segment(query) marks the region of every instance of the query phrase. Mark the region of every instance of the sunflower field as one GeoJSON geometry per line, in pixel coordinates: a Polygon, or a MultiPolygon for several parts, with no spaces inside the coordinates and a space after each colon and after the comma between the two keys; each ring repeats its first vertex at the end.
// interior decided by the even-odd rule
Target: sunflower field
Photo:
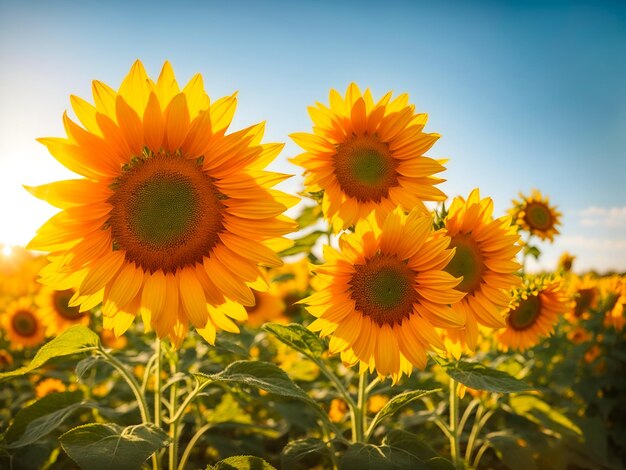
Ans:
{"type": "Polygon", "coordinates": [[[264,123],[232,130],[238,96],[210,99],[199,73],[181,88],[168,61],[154,81],[137,60],[117,90],[94,80],[92,101],[70,96],[75,119],[62,115],[66,136],[38,139],[54,158],[78,177],[25,189],[58,209],[25,248],[4,247],[0,267],[0,469],[170,469],[440,469],[620,469],[626,467],[626,275],[574,274],[575,256],[566,252],[551,272],[527,273],[526,260],[542,256],[535,242],[558,240],[562,216],[548,196],[532,188],[511,203],[507,214],[494,214],[493,199],[477,188],[464,195],[446,195],[440,188],[448,163],[431,150],[440,136],[427,130],[427,115],[417,111],[407,94],[375,96],[353,84],[308,107],[312,125],[288,136],[303,150],[289,159],[302,168],[301,194],[288,194],[275,187],[292,176],[265,169],[282,151],[284,144],[263,142],[264,123]]]}

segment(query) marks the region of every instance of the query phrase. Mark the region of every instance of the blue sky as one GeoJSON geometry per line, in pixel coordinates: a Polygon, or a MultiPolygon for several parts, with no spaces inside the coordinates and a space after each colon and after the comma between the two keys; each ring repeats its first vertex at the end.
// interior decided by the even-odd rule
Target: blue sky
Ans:
{"type": "MultiPolygon", "coordinates": [[[[576,269],[626,269],[626,2],[328,2],[178,2],[176,7],[142,2],[12,2],[0,0],[0,219],[0,243],[24,244],[53,211],[24,192],[20,184],[39,184],[69,176],[34,138],[63,135],[61,115],[69,106],[69,93],[90,99],[90,81],[96,78],[117,88],[135,59],[140,58],[153,77],[167,58],[182,84],[198,71],[203,74],[208,93],[215,99],[239,89],[239,106],[232,129],[267,120],[266,141],[284,141],[288,144],[273,168],[292,173],[300,171],[285,160],[299,151],[288,139],[288,133],[311,130],[306,107],[316,101],[326,102],[330,87],[343,91],[352,80],[379,96],[389,90],[408,92],[418,111],[431,115],[426,130],[443,135],[428,155],[450,160],[442,189],[451,197],[480,186],[482,195],[493,197],[497,213],[503,213],[520,190],[527,193],[534,187],[545,192],[564,214],[562,234],[552,246],[544,245],[543,267],[552,268],[562,250],[577,254],[576,269]]],[[[302,186],[299,174],[285,188],[295,192],[302,186]]]]}

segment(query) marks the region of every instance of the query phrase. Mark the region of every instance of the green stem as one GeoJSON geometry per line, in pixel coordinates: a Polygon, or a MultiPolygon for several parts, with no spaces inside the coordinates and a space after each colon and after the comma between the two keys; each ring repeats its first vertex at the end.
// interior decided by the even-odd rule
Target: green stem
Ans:
{"type": "Polygon", "coordinates": [[[433,420],[437,426],[441,429],[445,436],[450,440],[452,437],[450,430],[447,425],[440,416],[435,413],[435,407],[431,399],[427,397],[422,399],[424,402],[428,410],[432,412],[433,420]]]}
{"type": "Polygon", "coordinates": [[[481,447],[480,447],[475,459],[473,463],[473,468],[477,468],[480,461],[484,453],[489,447],[490,445],[488,441],[485,441],[481,447]]]}
{"type": "Polygon", "coordinates": [[[370,372],[366,371],[359,375],[359,381],[357,395],[357,402],[354,415],[354,426],[355,432],[353,436],[353,442],[365,443],[366,416],[367,392],[369,373],[370,372]]]}
{"type": "Polygon", "coordinates": [[[464,468],[462,459],[460,453],[460,441],[461,433],[459,429],[459,399],[457,393],[458,388],[457,383],[454,379],[450,378],[449,396],[450,404],[450,423],[449,428],[451,433],[450,440],[451,453],[452,461],[456,469],[461,470],[464,468]]]}
{"type": "MultiPolygon", "coordinates": [[[[161,375],[161,363],[162,355],[161,340],[157,335],[155,349],[155,380],[154,405],[154,423],[156,427],[161,428],[161,390],[162,386],[161,375]]],[[[156,451],[156,459],[153,463],[157,470],[161,469],[162,465],[161,460],[161,453],[156,451]]]]}
{"type": "Polygon", "coordinates": [[[468,442],[468,446],[466,452],[466,460],[470,462],[472,452],[477,438],[483,428],[494,413],[494,410],[491,410],[484,414],[484,409],[483,407],[479,417],[478,412],[475,419],[468,442]]]}
{"type": "Polygon", "coordinates": [[[149,380],[152,375],[152,369],[156,360],[156,356],[154,353],[149,359],[144,372],[141,385],[141,390],[143,394],[145,394],[149,380]]]}
{"type": "Polygon", "coordinates": [[[339,378],[331,371],[325,363],[320,360],[315,360],[315,362],[318,366],[323,374],[332,382],[335,387],[339,392],[347,403],[351,409],[356,408],[356,404],[350,394],[341,382],[339,378]]]}
{"type": "Polygon", "coordinates": [[[141,392],[141,387],[135,378],[128,370],[125,365],[118,360],[101,347],[99,347],[98,351],[120,374],[125,380],[131,389],[136,398],[141,417],[142,423],[146,424],[151,422],[150,413],[146,403],[144,395],[141,392]]]}
{"type": "MultiPolygon", "coordinates": [[[[213,426],[213,423],[207,423],[196,431],[185,448],[180,461],[178,465],[178,470],[184,470],[185,465],[192,450],[196,443],[203,434],[213,426]]],[[[176,467],[170,467],[170,470],[174,470],[176,467]]]]}
{"type": "MultiPolygon", "coordinates": [[[[171,443],[169,449],[169,469],[174,470],[176,467],[178,459],[178,431],[179,427],[178,422],[170,422],[169,427],[169,434],[171,439],[171,443]]],[[[176,413],[177,397],[177,383],[173,383],[170,389],[170,416],[172,416],[176,413]]],[[[178,357],[176,351],[170,351],[169,357],[170,367],[170,373],[172,377],[176,374],[177,370],[178,357]]]]}

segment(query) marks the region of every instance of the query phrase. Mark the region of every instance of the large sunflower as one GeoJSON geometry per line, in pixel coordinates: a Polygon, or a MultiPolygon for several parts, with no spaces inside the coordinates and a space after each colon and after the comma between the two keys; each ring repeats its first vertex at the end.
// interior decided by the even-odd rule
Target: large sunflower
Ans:
{"type": "Polygon", "coordinates": [[[369,89],[362,93],[354,83],[347,88],[345,99],[335,90],[330,90],[330,108],[318,102],[315,107],[309,107],[309,113],[314,123],[313,134],[297,133],[290,135],[306,152],[296,157],[291,161],[305,168],[305,188],[310,193],[323,192],[322,206],[325,217],[330,220],[336,232],[351,226],[374,210],[379,222],[399,204],[408,211],[416,207],[425,209],[422,201],[442,201],[446,199],[445,194],[434,186],[445,180],[431,176],[445,169],[439,161],[423,156],[439,138],[439,134],[429,134],[422,132],[427,120],[427,114],[415,114],[414,105],[408,105],[408,95],[403,94],[391,101],[392,92],[388,93],[375,103],[369,89]]]}
{"type": "Polygon", "coordinates": [[[540,277],[528,278],[524,285],[515,291],[507,312],[506,329],[496,334],[501,348],[505,351],[509,349],[523,351],[536,345],[541,339],[550,335],[559,319],[574,306],[564,287],[562,279],[552,279],[540,277]]]}
{"type": "MultiPolygon", "coordinates": [[[[88,311],[83,311],[77,306],[70,306],[69,303],[75,292],[73,289],[62,290],[58,291],[45,286],[44,285],[35,299],[41,310],[41,315],[46,323],[46,331],[49,336],[56,336],[73,325],[80,324],[88,326],[90,318],[88,311]]],[[[94,306],[84,305],[90,308],[94,306]]]]}
{"type": "Polygon", "coordinates": [[[9,305],[0,317],[0,325],[5,332],[8,339],[13,350],[20,350],[24,348],[33,348],[43,343],[45,339],[45,326],[39,310],[32,300],[30,296],[18,298],[9,305]]]}
{"type": "Polygon", "coordinates": [[[513,207],[509,212],[513,218],[513,222],[522,229],[544,240],[548,239],[552,242],[555,235],[559,234],[557,227],[560,223],[560,218],[562,214],[549,204],[549,198],[542,196],[540,191],[533,189],[530,197],[525,196],[520,192],[521,201],[513,200],[513,207]]]}
{"type": "Polygon", "coordinates": [[[432,233],[432,218],[415,209],[407,216],[400,207],[387,216],[381,230],[372,216],[357,223],[354,233],[344,233],[339,240],[340,252],[326,245],[324,252],[326,263],[312,268],[319,278],[319,291],[303,300],[309,312],[318,318],[308,327],[324,336],[331,335],[329,349],[331,353],[340,352],[343,362],[351,366],[359,362],[362,370],[375,368],[380,376],[391,376],[395,383],[404,373],[410,374],[413,365],[423,369],[427,362],[426,350],[434,348],[443,349],[444,345],[434,327],[449,328],[462,327],[465,321],[450,308],[449,304],[459,301],[465,293],[454,289],[461,281],[443,270],[454,254],[454,250],[447,249],[451,239],[440,232],[432,233]]]}
{"type": "Polygon", "coordinates": [[[94,106],[72,95],[71,104],[84,129],[64,115],[67,139],[51,138],[39,139],[64,166],[85,177],[27,189],[63,210],[41,227],[28,248],[51,252],[50,264],[42,270],[42,282],[58,290],[77,289],[70,305],[91,305],[101,300],[105,328],[113,328],[116,335],[121,335],[141,312],[146,328],[154,327],[159,337],[168,337],[179,346],[190,323],[212,344],[217,329],[239,332],[234,320],[246,319],[245,307],[255,303],[251,287],[263,291],[268,288],[258,264],[273,266],[282,264],[276,252],[291,244],[281,236],[293,230],[295,224],[281,213],[297,199],[270,188],[288,176],[262,170],[281,151],[283,144],[260,144],[265,126],[261,124],[230,134],[225,134],[235,111],[236,95],[211,103],[198,74],[180,91],[170,64],[166,62],[156,83],[149,79],[141,63],[137,61],[117,92],[97,80],[93,85],[94,106]]]}
{"type": "Polygon", "coordinates": [[[519,237],[515,226],[511,226],[510,217],[501,217],[494,220],[492,216],[494,202],[489,198],[480,199],[479,189],[474,189],[466,200],[459,196],[454,199],[444,220],[445,227],[452,240],[450,246],[456,248],[455,255],[444,270],[456,277],[463,277],[462,282],[455,288],[468,294],[451,307],[460,316],[466,319],[466,328],[448,331],[447,337],[463,349],[466,345],[471,351],[475,350],[478,337],[478,324],[491,328],[501,328],[505,326],[503,311],[508,307],[510,300],[509,291],[521,283],[521,279],[514,274],[522,266],[514,259],[521,247],[517,244],[519,237]]]}

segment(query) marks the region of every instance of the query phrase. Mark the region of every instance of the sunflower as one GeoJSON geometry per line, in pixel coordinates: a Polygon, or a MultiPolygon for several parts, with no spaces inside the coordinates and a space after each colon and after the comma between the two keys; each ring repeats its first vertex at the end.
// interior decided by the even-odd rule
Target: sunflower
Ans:
{"type": "Polygon", "coordinates": [[[45,327],[39,310],[32,300],[30,296],[18,298],[9,305],[6,310],[0,317],[0,324],[5,332],[13,350],[20,350],[24,348],[32,348],[38,346],[44,342],[45,338],[45,327]]]}
{"type": "Polygon", "coordinates": [[[70,100],[83,128],[64,115],[63,119],[68,137],[39,139],[59,162],[84,177],[26,189],[63,210],[42,226],[28,248],[50,252],[50,264],[41,271],[41,282],[57,290],[76,289],[69,305],[85,307],[103,301],[104,328],[113,329],[117,337],[126,331],[140,312],[147,330],[153,327],[159,337],[168,337],[179,347],[191,323],[209,343],[214,344],[216,330],[240,331],[234,321],[246,319],[245,307],[255,304],[252,289],[263,291],[268,288],[259,265],[276,266],[282,263],[277,253],[293,243],[281,237],[294,229],[296,223],[281,214],[298,199],[271,188],[289,176],[262,170],[281,151],[283,144],[261,144],[264,127],[262,123],[230,134],[226,133],[235,111],[236,95],[210,102],[200,75],[194,76],[181,92],[169,63],[165,63],[156,84],[148,77],[141,63],[137,60],[117,92],[97,80],[93,83],[94,106],[75,96],[70,100]]]}
{"type": "Polygon", "coordinates": [[[318,194],[323,191],[322,207],[324,215],[331,223],[336,232],[351,226],[374,210],[380,224],[386,214],[400,204],[408,211],[416,207],[426,210],[422,201],[442,201],[446,199],[445,193],[433,186],[446,180],[431,176],[444,170],[442,162],[423,156],[439,138],[439,134],[429,134],[422,132],[427,120],[427,114],[415,114],[414,105],[408,105],[408,94],[403,94],[391,101],[392,93],[388,93],[375,103],[368,88],[363,94],[353,82],[347,89],[345,99],[334,89],[330,91],[330,107],[320,103],[307,109],[314,123],[313,134],[295,133],[290,137],[306,151],[291,160],[305,169],[305,187],[310,194],[318,194]]]}
{"type": "Polygon", "coordinates": [[[325,264],[311,267],[319,279],[320,290],[302,301],[308,305],[307,310],[317,318],[308,328],[324,337],[331,335],[329,350],[331,354],[339,352],[344,363],[349,366],[360,363],[361,371],[376,369],[380,377],[391,376],[394,383],[405,373],[410,375],[413,365],[423,369],[427,362],[426,349],[445,348],[434,327],[452,328],[464,326],[464,320],[447,305],[458,301],[466,294],[454,289],[461,281],[443,270],[455,253],[447,248],[451,240],[441,231],[432,233],[432,218],[415,209],[406,216],[403,208],[397,208],[387,216],[381,228],[373,215],[357,223],[354,233],[344,233],[339,240],[340,252],[328,246],[324,247],[325,264]]]}
{"type": "Polygon", "coordinates": [[[297,261],[289,263],[285,263],[283,266],[271,269],[269,275],[273,287],[284,303],[284,316],[287,318],[294,318],[301,312],[302,306],[296,303],[308,295],[311,279],[308,258],[303,258],[297,261]]]}
{"type": "Polygon", "coordinates": [[[603,300],[602,307],[605,312],[605,318],[604,322],[605,326],[614,328],[620,332],[623,328],[626,321],[624,317],[626,313],[626,277],[615,275],[610,277],[602,279],[600,285],[603,300]]]}
{"type": "Polygon", "coordinates": [[[555,207],[550,206],[548,197],[543,197],[539,190],[533,189],[530,197],[527,197],[520,193],[521,201],[513,200],[513,207],[509,212],[512,216],[515,224],[532,235],[537,235],[540,239],[553,241],[553,236],[559,234],[557,227],[560,223],[561,213],[557,211],[555,207]]]}
{"type": "Polygon", "coordinates": [[[577,256],[575,256],[566,251],[567,252],[563,252],[559,258],[557,266],[557,271],[564,272],[570,272],[572,268],[574,262],[577,256]]]}
{"type": "MultiPolygon", "coordinates": [[[[76,292],[72,289],[57,291],[44,286],[36,298],[36,302],[39,306],[41,310],[41,315],[47,324],[46,329],[47,335],[51,336],[55,336],[71,326],[78,324],[88,326],[90,318],[88,313],[77,306],[69,306],[69,302],[76,292]]],[[[86,304],[84,307],[94,307],[86,304]]]]}
{"type": "Polygon", "coordinates": [[[54,393],[63,392],[67,390],[67,388],[64,383],[60,380],[55,378],[47,378],[37,383],[35,389],[35,393],[37,398],[41,398],[49,394],[54,393]]]}
{"type": "Polygon", "coordinates": [[[13,356],[6,350],[4,349],[0,349],[0,371],[2,371],[8,369],[12,367],[14,362],[13,356]]]}
{"type": "Polygon", "coordinates": [[[497,334],[497,340],[503,350],[513,349],[523,351],[536,345],[541,339],[550,335],[559,319],[574,306],[565,290],[562,279],[553,279],[542,277],[527,278],[525,284],[520,288],[515,290],[514,295],[506,314],[506,329],[497,334]]]}
{"type": "Polygon", "coordinates": [[[589,314],[598,307],[600,298],[600,293],[597,280],[589,275],[582,277],[583,278],[575,277],[572,281],[570,287],[570,293],[575,303],[574,307],[568,314],[568,320],[573,323],[576,322],[581,318],[589,318],[589,314]]]}
{"type": "Polygon", "coordinates": [[[521,280],[514,273],[522,267],[514,258],[521,247],[517,244],[519,236],[509,217],[502,217],[494,220],[492,216],[493,203],[490,198],[481,199],[479,189],[474,189],[466,200],[459,196],[454,199],[444,220],[444,224],[451,239],[450,247],[456,248],[455,255],[444,270],[456,277],[463,277],[462,282],[455,288],[467,294],[463,299],[452,305],[452,309],[462,318],[466,319],[466,328],[447,331],[446,338],[453,344],[459,344],[458,348],[449,348],[458,357],[466,345],[471,351],[475,350],[478,338],[478,324],[491,328],[501,328],[505,326],[505,320],[502,312],[508,307],[510,300],[509,290],[520,284],[521,280]]]}
{"type": "Polygon", "coordinates": [[[255,301],[255,305],[245,307],[248,315],[248,319],[247,323],[252,327],[259,327],[266,322],[270,322],[288,323],[288,319],[284,316],[285,310],[285,303],[276,290],[273,284],[269,292],[264,292],[254,291],[255,301]]]}
{"type": "Polygon", "coordinates": [[[0,253],[0,306],[9,299],[12,301],[16,298],[36,294],[39,290],[41,286],[37,281],[37,273],[46,263],[45,257],[36,255],[27,251],[23,247],[12,246],[8,254],[0,253]]]}

